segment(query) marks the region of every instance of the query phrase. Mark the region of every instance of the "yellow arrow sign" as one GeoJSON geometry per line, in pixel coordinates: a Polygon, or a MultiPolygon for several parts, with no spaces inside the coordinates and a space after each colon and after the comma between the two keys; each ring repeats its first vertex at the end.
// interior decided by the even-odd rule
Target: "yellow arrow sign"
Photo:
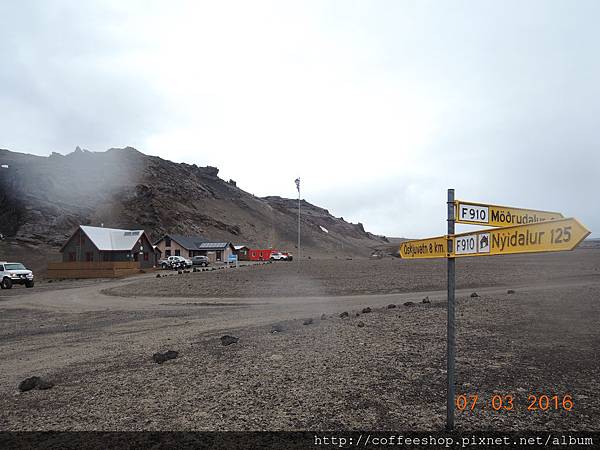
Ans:
{"type": "Polygon", "coordinates": [[[518,226],[483,230],[475,232],[458,234],[453,236],[453,256],[457,257],[468,256],[482,256],[521,253],[562,251],[574,249],[591,232],[573,218],[540,222],[518,226]]]}
{"type": "Polygon", "coordinates": [[[400,244],[400,254],[402,258],[445,258],[449,256],[447,252],[447,236],[440,236],[431,238],[416,240],[406,241],[400,244]]]}
{"type": "Polygon", "coordinates": [[[496,227],[508,227],[536,223],[564,218],[561,213],[504,206],[492,205],[458,200],[455,202],[456,218],[456,222],[459,223],[484,225],[496,227]]]}

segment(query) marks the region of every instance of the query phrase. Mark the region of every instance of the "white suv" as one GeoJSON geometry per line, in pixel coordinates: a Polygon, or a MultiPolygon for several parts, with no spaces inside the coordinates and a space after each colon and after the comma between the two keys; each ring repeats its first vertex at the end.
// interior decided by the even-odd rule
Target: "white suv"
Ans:
{"type": "Polygon", "coordinates": [[[272,252],[270,256],[270,260],[273,261],[283,260],[283,261],[287,260],[287,256],[284,254],[280,252],[272,252]]]}
{"type": "Polygon", "coordinates": [[[176,263],[185,265],[185,267],[190,268],[191,268],[193,264],[192,261],[181,256],[170,256],[165,259],[159,262],[161,267],[164,269],[170,268],[176,263]]]}
{"type": "Polygon", "coordinates": [[[28,270],[23,264],[12,262],[4,262],[0,261],[0,289],[11,289],[14,284],[19,284],[24,285],[28,288],[34,287],[34,277],[32,271],[28,270]]]}

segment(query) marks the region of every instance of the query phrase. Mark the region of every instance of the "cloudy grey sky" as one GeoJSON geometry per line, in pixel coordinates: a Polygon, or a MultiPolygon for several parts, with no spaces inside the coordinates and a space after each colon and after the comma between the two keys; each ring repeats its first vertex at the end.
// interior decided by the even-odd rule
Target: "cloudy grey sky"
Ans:
{"type": "Polygon", "coordinates": [[[0,124],[0,148],[43,155],[53,152],[68,153],[77,145],[95,151],[131,145],[146,153],[177,161],[220,167],[222,178],[234,178],[243,189],[258,195],[295,196],[294,178],[302,176],[304,198],[354,222],[361,221],[369,231],[390,236],[422,237],[445,233],[445,188],[454,187],[460,199],[559,211],[580,219],[599,238],[600,148],[600,27],[600,1],[572,1],[228,1],[5,1],[0,1],[0,102],[3,112],[0,124]]]}

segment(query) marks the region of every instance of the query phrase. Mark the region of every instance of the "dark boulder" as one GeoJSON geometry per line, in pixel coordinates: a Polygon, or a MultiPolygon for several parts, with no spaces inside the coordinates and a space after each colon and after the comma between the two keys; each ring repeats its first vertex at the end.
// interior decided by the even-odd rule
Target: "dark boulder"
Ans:
{"type": "Polygon", "coordinates": [[[53,383],[41,377],[34,376],[28,378],[24,380],[18,385],[18,389],[22,392],[25,392],[34,389],[45,390],[54,387],[53,383]]]}
{"type": "Polygon", "coordinates": [[[362,309],[362,313],[365,314],[373,312],[371,311],[373,310],[369,307],[366,307],[362,309]]]}
{"type": "Polygon", "coordinates": [[[271,333],[280,333],[285,331],[285,328],[280,324],[273,324],[271,327],[271,333]]]}
{"type": "Polygon", "coordinates": [[[36,388],[39,378],[40,377],[35,376],[24,379],[19,385],[18,388],[21,392],[25,392],[36,388]]]}
{"type": "Polygon", "coordinates": [[[389,304],[388,306],[387,304],[387,309],[392,309],[396,308],[396,305],[394,304],[389,304]]]}
{"type": "Polygon", "coordinates": [[[179,354],[177,351],[170,350],[164,353],[164,355],[169,359],[175,359],[177,358],[179,354]]]}
{"type": "Polygon", "coordinates": [[[239,338],[237,337],[232,336],[228,335],[225,335],[220,338],[222,346],[226,346],[237,343],[239,340],[239,338]]]}
{"type": "Polygon", "coordinates": [[[342,312],[339,316],[340,318],[344,318],[349,317],[349,313],[346,311],[342,312]]]}
{"type": "Polygon", "coordinates": [[[410,307],[415,305],[415,303],[411,301],[408,301],[404,303],[404,306],[410,307]]]}

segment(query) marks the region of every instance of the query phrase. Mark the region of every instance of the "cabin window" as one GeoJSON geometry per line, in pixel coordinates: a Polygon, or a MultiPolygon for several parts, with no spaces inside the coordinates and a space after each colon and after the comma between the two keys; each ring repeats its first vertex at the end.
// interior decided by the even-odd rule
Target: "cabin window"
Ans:
{"type": "Polygon", "coordinates": [[[171,250],[169,249],[167,250],[165,250],[165,257],[167,257],[171,256],[171,250]]]}
{"type": "Polygon", "coordinates": [[[180,251],[181,250],[177,249],[175,251],[175,256],[180,256],[180,251]]]}
{"type": "Polygon", "coordinates": [[[221,261],[222,259],[222,251],[216,251],[216,259],[217,261],[221,261]]]}
{"type": "Polygon", "coordinates": [[[171,238],[169,237],[165,237],[165,247],[171,247],[171,238]]]}
{"type": "Polygon", "coordinates": [[[144,261],[148,261],[149,259],[149,254],[148,252],[144,252],[144,261]]]}

